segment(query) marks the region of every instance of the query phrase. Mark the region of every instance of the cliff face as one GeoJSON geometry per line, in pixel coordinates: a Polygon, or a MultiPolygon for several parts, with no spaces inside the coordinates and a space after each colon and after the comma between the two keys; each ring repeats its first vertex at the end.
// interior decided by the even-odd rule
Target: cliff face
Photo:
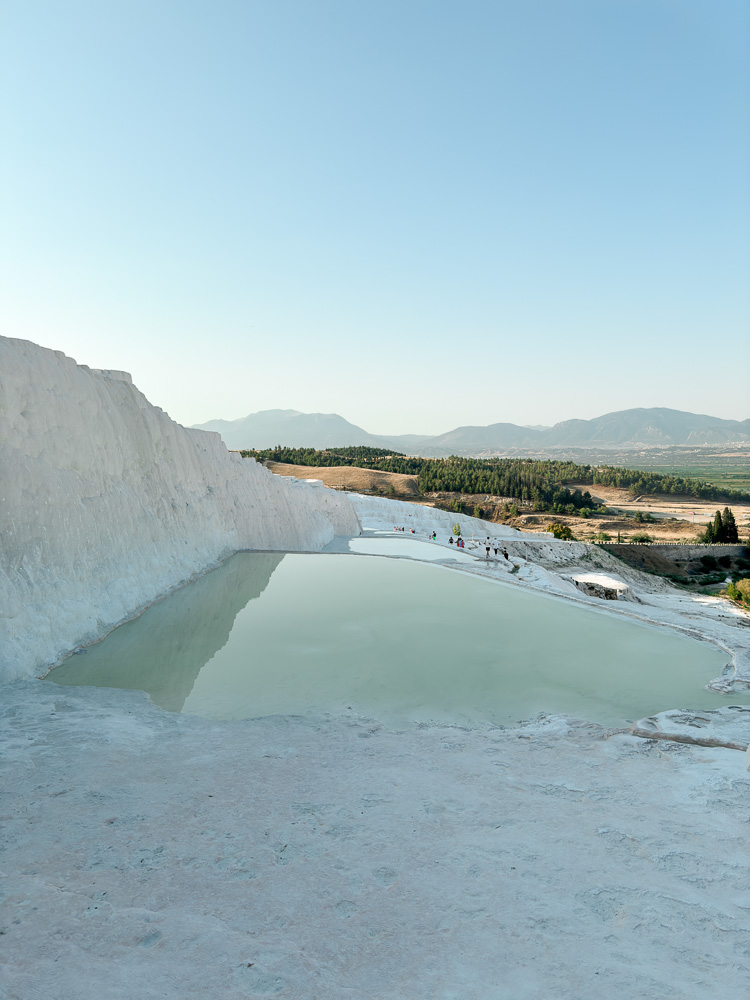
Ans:
{"type": "Polygon", "coordinates": [[[228,452],[217,434],[183,428],[146,400],[126,373],[93,371],[65,356],[24,341],[0,338],[0,681],[39,674],[73,646],[100,637],[108,628],[238,549],[319,550],[337,534],[358,534],[359,521],[347,497],[332,490],[277,478],[253,461],[228,452]]]}

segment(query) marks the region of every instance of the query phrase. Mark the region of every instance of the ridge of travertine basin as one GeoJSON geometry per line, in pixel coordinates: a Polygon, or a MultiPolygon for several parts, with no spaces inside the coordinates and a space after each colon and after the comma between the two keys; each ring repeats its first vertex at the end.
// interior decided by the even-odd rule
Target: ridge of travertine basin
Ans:
{"type": "Polygon", "coordinates": [[[634,735],[650,739],[669,740],[702,746],[726,748],[743,751],[750,750],[750,706],[729,705],[718,709],[702,712],[689,712],[678,710],[668,710],[637,721],[629,728],[634,735]]]}

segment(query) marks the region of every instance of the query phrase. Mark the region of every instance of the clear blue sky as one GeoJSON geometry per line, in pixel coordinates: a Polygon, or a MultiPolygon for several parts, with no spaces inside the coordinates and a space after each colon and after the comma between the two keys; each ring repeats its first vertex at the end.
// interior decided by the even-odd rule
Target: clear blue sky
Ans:
{"type": "Polygon", "coordinates": [[[738,419],[750,417],[750,4],[745,0],[432,0],[9,0],[2,14],[2,331],[64,351],[83,364],[129,370],[149,399],[186,424],[276,407],[339,413],[375,433],[439,433],[461,424],[548,423],[636,406],[666,406],[738,419]]]}

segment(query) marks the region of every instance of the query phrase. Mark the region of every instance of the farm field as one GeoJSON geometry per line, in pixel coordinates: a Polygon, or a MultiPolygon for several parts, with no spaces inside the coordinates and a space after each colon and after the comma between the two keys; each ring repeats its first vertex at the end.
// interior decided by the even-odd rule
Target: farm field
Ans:
{"type": "Polygon", "coordinates": [[[648,465],[641,463],[644,468],[660,473],[705,480],[717,486],[733,489],[750,491],[750,458],[741,462],[722,464],[715,463],[700,465],[664,465],[660,464],[648,465]]]}
{"type": "Polygon", "coordinates": [[[666,450],[659,450],[652,452],[627,453],[619,452],[606,461],[597,461],[597,464],[611,464],[630,469],[640,469],[668,475],[705,480],[719,487],[750,491],[750,450],[735,451],[728,454],[694,452],[680,449],[673,452],[666,450]]]}
{"type": "Polygon", "coordinates": [[[575,449],[539,452],[514,452],[512,457],[570,461],[583,465],[604,465],[704,480],[720,487],[750,491],[750,448],[743,447],[730,450],[715,450],[704,448],[676,448],[651,448],[642,450],[624,449],[619,450],[575,449]]]}

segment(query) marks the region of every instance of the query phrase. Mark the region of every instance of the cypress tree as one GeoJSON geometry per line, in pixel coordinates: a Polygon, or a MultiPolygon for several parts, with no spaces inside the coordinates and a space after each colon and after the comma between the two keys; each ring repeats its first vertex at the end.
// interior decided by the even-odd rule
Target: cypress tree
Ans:
{"type": "Polygon", "coordinates": [[[703,535],[701,541],[706,544],[713,544],[715,540],[714,535],[714,529],[713,522],[709,522],[703,535]]]}
{"type": "Polygon", "coordinates": [[[739,539],[737,527],[732,511],[727,507],[725,507],[722,518],[724,533],[724,542],[731,544],[738,543],[739,539]]]}
{"type": "Polygon", "coordinates": [[[713,544],[724,543],[724,526],[722,520],[721,512],[717,509],[713,523],[713,544]]]}

